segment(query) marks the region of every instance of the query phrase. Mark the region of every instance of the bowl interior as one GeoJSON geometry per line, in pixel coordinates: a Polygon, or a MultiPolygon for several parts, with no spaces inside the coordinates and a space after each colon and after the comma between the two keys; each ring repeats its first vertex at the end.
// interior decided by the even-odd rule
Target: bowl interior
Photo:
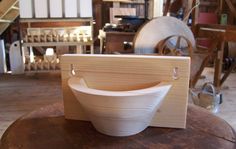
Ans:
{"type": "Polygon", "coordinates": [[[101,90],[108,91],[129,91],[140,90],[150,88],[156,86],[162,82],[157,82],[139,83],[135,83],[127,81],[126,80],[124,84],[118,84],[112,81],[114,80],[110,79],[109,79],[105,81],[100,81],[94,82],[88,79],[82,78],[72,78],[70,82],[73,82],[73,84],[79,84],[87,87],[91,89],[101,90]]]}

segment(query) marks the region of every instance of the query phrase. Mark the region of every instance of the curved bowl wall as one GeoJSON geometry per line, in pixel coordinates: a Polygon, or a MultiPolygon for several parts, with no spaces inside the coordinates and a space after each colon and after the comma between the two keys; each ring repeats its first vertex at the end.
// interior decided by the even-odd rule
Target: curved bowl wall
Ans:
{"type": "Polygon", "coordinates": [[[83,79],[79,78],[70,78],[68,83],[74,94],[84,109],[90,120],[94,126],[99,132],[112,136],[127,136],[136,134],[142,131],[149,126],[150,123],[157,110],[160,106],[166,95],[171,87],[171,85],[162,82],[154,86],[149,87],[135,90],[127,91],[109,91],[89,88],[83,79]]]}

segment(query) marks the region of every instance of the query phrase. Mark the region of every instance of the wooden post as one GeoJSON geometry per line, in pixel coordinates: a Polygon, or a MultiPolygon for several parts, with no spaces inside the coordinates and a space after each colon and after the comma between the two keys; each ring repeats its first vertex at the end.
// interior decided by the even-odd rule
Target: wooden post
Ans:
{"type": "Polygon", "coordinates": [[[230,0],[225,0],[225,1],[229,8],[234,17],[236,18],[236,10],[234,6],[232,1],[230,0]]]}
{"type": "Polygon", "coordinates": [[[215,65],[214,80],[214,86],[218,88],[216,89],[220,89],[221,83],[221,78],[222,66],[223,58],[224,50],[225,42],[226,41],[222,40],[218,48],[217,54],[217,58],[215,60],[215,65]]]}
{"type": "MultiPolygon", "coordinates": [[[[192,27],[191,28],[194,33],[196,32],[196,26],[199,12],[199,8],[198,7],[196,8],[195,9],[192,13],[192,27]]],[[[193,6],[196,5],[196,0],[193,0],[192,6],[193,4],[193,6]]]]}
{"type": "Polygon", "coordinates": [[[167,16],[169,9],[171,5],[171,0],[166,0],[165,6],[163,14],[163,16],[167,16]]]}

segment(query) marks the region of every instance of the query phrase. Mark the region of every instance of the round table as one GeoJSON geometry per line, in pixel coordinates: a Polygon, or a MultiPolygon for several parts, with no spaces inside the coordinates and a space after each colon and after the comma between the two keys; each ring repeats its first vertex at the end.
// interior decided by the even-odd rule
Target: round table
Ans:
{"type": "Polygon", "coordinates": [[[47,106],[32,112],[22,117],[13,123],[7,130],[1,138],[0,147],[2,149],[55,149],[64,149],[87,148],[155,148],[172,148],[181,149],[185,148],[210,149],[223,148],[232,149],[236,148],[236,137],[234,130],[223,120],[213,115],[204,109],[191,105],[188,106],[187,123],[186,129],[177,129],[165,128],[149,127],[139,134],[127,137],[110,137],[97,132],[90,122],[67,120],[64,117],[64,109],[62,103],[55,103],[55,104],[47,106]]]}

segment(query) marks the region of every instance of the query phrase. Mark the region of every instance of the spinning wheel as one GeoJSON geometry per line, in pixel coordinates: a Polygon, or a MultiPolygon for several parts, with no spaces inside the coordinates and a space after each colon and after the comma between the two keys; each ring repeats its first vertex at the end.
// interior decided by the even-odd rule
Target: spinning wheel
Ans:
{"type": "MultiPolygon", "coordinates": [[[[175,35],[182,36],[187,39],[191,44],[194,49],[196,46],[195,40],[194,36],[192,32],[185,23],[173,17],[159,17],[152,20],[147,23],[139,30],[134,39],[134,48],[135,54],[151,54],[156,53],[156,47],[159,42],[171,36],[175,35]]],[[[180,42],[180,47],[187,47],[187,43],[185,42],[180,42]]],[[[176,37],[171,39],[173,43],[177,41],[176,37]]]]}
{"type": "Polygon", "coordinates": [[[191,42],[185,37],[180,35],[172,35],[174,36],[170,36],[163,40],[162,40],[158,43],[156,48],[157,48],[159,54],[161,55],[178,56],[188,56],[192,57],[192,53],[193,51],[191,42]],[[181,47],[181,45],[186,45],[186,47],[181,47]]]}

